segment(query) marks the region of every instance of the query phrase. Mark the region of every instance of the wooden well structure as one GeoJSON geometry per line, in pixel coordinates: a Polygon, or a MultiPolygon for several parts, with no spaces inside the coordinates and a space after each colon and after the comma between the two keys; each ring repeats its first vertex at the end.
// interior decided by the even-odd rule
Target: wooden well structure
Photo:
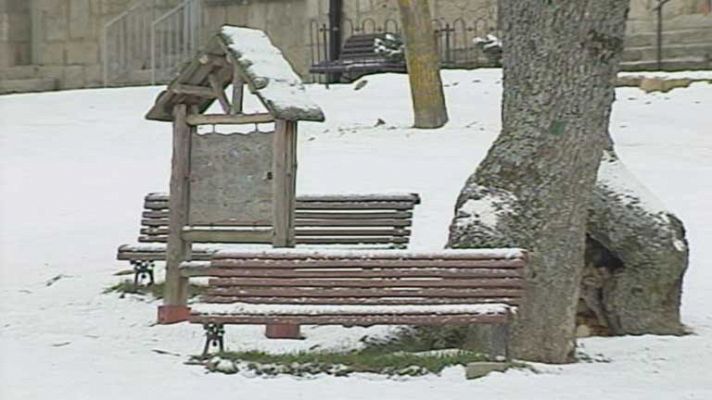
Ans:
{"type": "Polygon", "coordinates": [[[187,279],[180,276],[179,263],[190,259],[191,243],[241,243],[270,244],[276,247],[293,247],[297,157],[296,153],[298,121],[324,121],[323,111],[308,98],[301,81],[282,54],[262,31],[225,25],[203,51],[183,66],[178,75],[157,98],[146,119],[173,123],[173,148],[169,204],[170,209],[166,261],[166,285],[163,304],[159,309],[159,323],[177,322],[187,319],[187,279]],[[203,125],[255,125],[255,131],[247,133],[199,133],[198,128],[203,125]],[[248,114],[243,112],[245,87],[260,100],[266,112],[248,114]],[[212,114],[205,113],[216,100],[222,113],[212,114]],[[232,85],[231,94],[225,92],[232,85]]]}

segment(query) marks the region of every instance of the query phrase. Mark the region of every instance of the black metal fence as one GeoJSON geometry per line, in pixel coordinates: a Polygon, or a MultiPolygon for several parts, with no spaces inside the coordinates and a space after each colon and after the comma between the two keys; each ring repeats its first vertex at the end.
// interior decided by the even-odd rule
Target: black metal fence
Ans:
{"type": "MultiPolygon", "coordinates": [[[[480,47],[473,42],[476,37],[483,37],[490,33],[498,37],[498,16],[495,8],[488,8],[482,12],[480,16],[471,19],[459,18],[450,21],[443,19],[434,19],[432,22],[435,38],[443,67],[448,68],[474,68],[492,65],[492,61],[485,56],[480,47]]],[[[374,33],[390,33],[401,34],[400,20],[393,18],[387,18],[380,20],[369,18],[358,20],[344,18],[342,22],[340,47],[350,37],[354,35],[374,33]]],[[[312,65],[329,60],[329,53],[331,33],[327,18],[314,18],[309,21],[309,37],[310,59],[312,65]]],[[[314,81],[320,78],[313,76],[314,81]]]]}

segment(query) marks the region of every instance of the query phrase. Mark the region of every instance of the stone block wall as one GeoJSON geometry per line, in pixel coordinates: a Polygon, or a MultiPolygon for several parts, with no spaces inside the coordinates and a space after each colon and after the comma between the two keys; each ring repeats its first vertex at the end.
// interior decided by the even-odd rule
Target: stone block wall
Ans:
{"type": "Polygon", "coordinates": [[[0,0],[0,68],[13,66],[31,64],[31,33],[30,2],[26,0],[0,0]]]}

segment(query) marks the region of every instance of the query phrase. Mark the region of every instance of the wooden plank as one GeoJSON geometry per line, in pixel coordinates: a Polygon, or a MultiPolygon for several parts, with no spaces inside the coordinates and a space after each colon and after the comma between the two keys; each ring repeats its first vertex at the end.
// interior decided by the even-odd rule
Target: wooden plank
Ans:
{"type": "Polygon", "coordinates": [[[144,204],[144,208],[152,210],[168,210],[169,208],[168,201],[164,201],[160,200],[158,201],[145,201],[144,204]]]}
{"type": "Polygon", "coordinates": [[[202,54],[198,59],[201,64],[223,68],[232,68],[228,63],[223,55],[207,54],[202,54]]]}
{"type": "Polygon", "coordinates": [[[263,244],[269,244],[272,240],[272,232],[271,228],[259,228],[237,229],[222,230],[206,228],[199,228],[191,227],[183,230],[182,235],[184,239],[192,242],[205,243],[240,243],[263,244]]]}
{"type": "Polygon", "coordinates": [[[359,315],[355,316],[343,315],[287,315],[283,316],[277,315],[256,315],[252,316],[238,315],[227,315],[219,316],[213,315],[191,314],[189,321],[193,323],[252,324],[256,325],[267,324],[297,324],[320,325],[348,325],[355,326],[388,325],[461,325],[476,323],[505,323],[509,320],[507,315],[497,314],[492,315],[484,314],[463,314],[398,315],[373,315],[369,316],[359,315]]]}
{"type": "Polygon", "coordinates": [[[525,263],[522,259],[485,259],[469,260],[447,259],[440,260],[436,259],[402,259],[344,258],[339,259],[335,258],[315,258],[294,260],[286,259],[226,259],[220,258],[221,254],[217,254],[212,263],[213,268],[266,268],[283,269],[328,268],[348,269],[389,268],[402,269],[425,268],[429,269],[438,268],[443,269],[450,268],[473,269],[516,269],[524,267],[525,263]]]}
{"type": "Polygon", "coordinates": [[[169,195],[168,193],[156,192],[151,192],[153,193],[148,193],[144,198],[145,201],[166,201],[166,203],[169,199],[169,195]]]}
{"type": "MultiPolygon", "coordinates": [[[[387,216],[394,213],[370,213],[376,217],[371,217],[365,213],[334,213],[333,218],[323,215],[329,213],[313,213],[325,218],[319,218],[305,215],[310,213],[295,212],[295,224],[297,227],[318,226],[380,226],[385,227],[408,226],[412,225],[411,219],[376,218],[380,216],[387,216]]],[[[148,226],[163,226],[168,224],[167,212],[155,211],[147,211],[142,213],[143,218],[141,224],[148,226]]],[[[235,224],[229,221],[224,223],[214,225],[229,226],[235,224]]]]}
{"type": "Polygon", "coordinates": [[[222,109],[227,114],[229,114],[231,110],[231,106],[224,92],[224,90],[217,77],[213,72],[208,75],[208,80],[212,89],[220,104],[222,109]]]}
{"type": "Polygon", "coordinates": [[[298,202],[295,217],[297,219],[347,219],[388,220],[408,220],[412,218],[413,213],[409,211],[382,212],[362,211],[355,211],[351,212],[347,211],[343,212],[329,212],[309,211],[300,209],[298,202]]]}
{"type": "Polygon", "coordinates": [[[181,238],[181,230],[188,221],[189,198],[190,154],[192,128],[186,123],[188,110],[186,104],[177,104],[174,109],[172,165],[170,183],[170,219],[169,232],[167,240],[166,261],[166,270],[164,304],[169,305],[185,305],[187,301],[187,286],[180,274],[179,264],[190,256],[190,243],[181,238]]]}
{"type": "Polygon", "coordinates": [[[410,230],[406,229],[381,228],[369,229],[364,229],[344,228],[338,229],[334,228],[330,229],[304,228],[297,228],[296,233],[297,237],[302,237],[304,238],[318,236],[336,237],[355,236],[402,236],[410,234],[410,230]]]}
{"type": "Polygon", "coordinates": [[[268,123],[275,122],[274,117],[268,113],[255,113],[253,114],[225,115],[223,114],[195,114],[188,116],[187,123],[192,126],[205,125],[220,125],[218,124],[229,125],[254,124],[261,123],[268,123]]]}
{"type": "Polygon", "coordinates": [[[516,269],[461,269],[447,268],[397,269],[393,268],[387,269],[347,269],[331,270],[299,269],[292,270],[273,268],[258,268],[254,269],[242,268],[226,268],[212,267],[196,269],[185,268],[181,266],[181,273],[185,276],[262,278],[299,278],[303,279],[314,278],[339,278],[343,279],[354,278],[444,278],[469,279],[512,278],[523,278],[523,271],[516,269]]]}
{"type": "Polygon", "coordinates": [[[450,279],[363,279],[322,278],[314,279],[292,278],[288,279],[278,278],[218,278],[210,279],[209,285],[215,287],[271,287],[336,288],[522,288],[524,279],[516,278],[462,279],[464,278],[450,279]]]}
{"type": "Polygon", "coordinates": [[[305,226],[320,227],[331,227],[338,226],[349,227],[359,226],[364,227],[368,226],[381,227],[404,227],[411,226],[412,224],[411,220],[383,219],[324,219],[320,220],[316,219],[297,219],[295,222],[296,225],[301,227],[305,226]]]}
{"type": "Polygon", "coordinates": [[[166,243],[167,241],[167,235],[159,235],[157,236],[139,236],[137,240],[140,243],[166,243]]]}
{"type": "Polygon", "coordinates": [[[328,252],[320,252],[316,250],[306,251],[283,251],[265,252],[245,251],[239,252],[225,251],[216,255],[216,259],[253,260],[303,260],[307,259],[312,260],[378,260],[467,260],[525,260],[527,251],[519,249],[500,249],[493,253],[487,249],[473,249],[469,251],[463,249],[459,250],[432,252],[401,252],[383,251],[367,254],[369,258],[364,258],[365,255],[357,252],[346,252],[336,251],[332,253],[328,252]],[[514,256],[521,254],[521,257],[514,256]]]}
{"type": "Polygon", "coordinates": [[[244,87],[244,83],[240,75],[240,72],[238,68],[233,68],[232,75],[233,73],[232,80],[233,88],[232,95],[232,99],[231,114],[238,114],[242,113],[243,107],[244,87]]]}
{"type": "MultiPolygon", "coordinates": [[[[138,260],[155,261],[166,261],[166,255],[165,251],[162,252],[155,253],[153,252],[119,252],[117,255],[117,260],[126,261],[138,260]]],[[[212,254],[213,253],[199,252],[195,252],[193,251],[189,257],[190,260],[209,260],[212,254]]],[[[182,277],[186,275],[181,273],[182,277]]]]}
{"type": "Polygon", "coordinates": [[[223,304],[236,302],[254,304],[310,304],[323,305],[327,304],[338,305],[429,305],[452,304],[489,304],[498,303],[516,306],[520,304],[521,298],[508,298],[510,297],[479,299],[475,300],[471,298],[415,298],[352,298],[348,297],[336,298],[269,298],[263,297],[253,298],[222,296],[212,296],[202,295],[201,301],[209,303],[214,303],[223,304]]]}
{"type": "Polygon", "coordinates": [[[296,151],[297,129],[296,121],[276,120],[273,148],[273,166],[272,170],[273,176],[273,239],[272,243],[274,247],[295,247],[295,232],[294,221],[296,190],[296,151]]]}
{"type": "Polygon", "coordinates": [[[303,210],[341,210],[345,209],[366,210],[412,210],[414,207],[414,203],[410,202],[384,201],[385,202],[380,201],[362,202],[358,201],[354,202],[349,201],[339,202],[324,202],[310,201],[308,202],[300,201],[299,208],[303,210]]]}
{"type": "Polygon", "coordinates": [[[296,244],[322,245],[341,244],[355,244],[353,245],[362,244],[407,244],[409,240],[407,237],[386,237],[382,236],[356,237],[331,238],[329,237],[325,238],[321,237],[308,237],[296,236],[296,244]]]}
{"type": "Polygon", "coordinates": [[[415,193],[410,193],[408,194],[355,194],[337,195],[331,194],[309,195],[304,195],[297,197],[298,201],[303,202],[374,202],[394,201],[397,202],[410,202],[418,204],[420,200],[419,195],[415,193]]]}
{"type": "Polygon", "coordinates": [[[520,289],[500,289],[496,288],[492,289],[481,288],[477,289],[453,289],[431,288],[399,289],[383,288],[293,288],[250,288],[228,287],[211,287],[207,290],[206,295],[217,296],[250,297],[280,297],[284,298],[301,297],[323,298],[340,297],[379,297],[430,297],[447,298],[451,297],[466,298],[511,297],[521,297],[524,292],[520,289]]]}
{"type": "Polygon", "coordinates": [[[206,98],[215,98],[216,95],[211,88],[196,85],[180,84],[179,83],[169,86],[169,90],[173,92],[173,93],[186,95],[195,96],[206,98]]]}

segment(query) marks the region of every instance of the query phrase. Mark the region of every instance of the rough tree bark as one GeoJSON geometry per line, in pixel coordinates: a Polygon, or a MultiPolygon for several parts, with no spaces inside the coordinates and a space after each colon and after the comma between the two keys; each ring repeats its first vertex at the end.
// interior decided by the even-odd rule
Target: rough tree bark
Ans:
{"type": "Polygon", "coordinates": [[[583,274],[587,211],[602,153],[608,143],[606,135],[614,93],[614,83],[622,50],[628,0],[567,1],[501,0],[499,12],[502,18],[504,89],[502,105],[502,131],[476,172],[468,179],[457,201],[455,217],[450,228],[449,246],[458,248],[475,247],[522,247],[531,250],[525,299],[519,309],[511,343],[514,356],[522,359],[558,363],[572,360],[575,346],[574,331],[580,279],[583,274]]]}
{"type": "Polygon", "coordinates": [[[588,236],[585,273],[581,283],[580,314],[594,316],[587,324],[584,318],[579,318],[579,324],[598,327],[587,331],[607,335],[634,334],[680,334],[684,332],[679,313],[683,276],[688,264],[688,247],[682,222],[664,207],[628,170],[616,154],[611,144],[604,153],[598,173],[598,178],[589,208],[587,227],[588,236]]]}
{"type": "Polygon", "coordinates": [[[398,0],[405,41],[406,59],[415,119],[414,126],[418,128],[437,128],[443,126],[448,120],[443,90],[440,75],[440,62],[432,27],[429,7],[427,0],[398,0]]]}

